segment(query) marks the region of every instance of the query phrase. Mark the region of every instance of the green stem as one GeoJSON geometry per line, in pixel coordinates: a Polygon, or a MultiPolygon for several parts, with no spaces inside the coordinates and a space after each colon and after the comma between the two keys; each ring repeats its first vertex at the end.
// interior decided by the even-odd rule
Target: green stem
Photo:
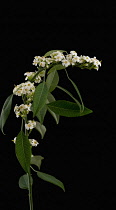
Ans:
{"type": "Polygon", "coordinates": [[[33,210],[33,200],[32,193],[32,189],[31,176],[30,172],[28,173],[28,177],[29,191],[29,202],[30,210],[33,210]]]}
{"type": "Polygon", "coordinates": [[[44,70],[44,68],[42,69],[37,71],[35,75],[34,75],[30,81],[30,82],[34,82],[35,78],[37,77],[40,72],[44,70]]]}
{"type": "MultiPolygon", "coordinates": [[[[33,210],[33,201],[32,192],[32,188],[31,177],[30,168],[28,174],[27,172],[28,177],[28,181],[29,191],[29,202],[30,210],[33,210]]],[[[25,135],[27,135],[28,137],[28,133],[25,127],[25,135]]],[[[27,114],[25,118],[25,123],[27,123],[27,114]]]]}
{"type": "Polygon", "coordinates": [[[34,172],[39,172],[36,170],[31,166],[30,165],[30,169],[31,167],[34,172]]]}
{"type": "Polygon", "coordinates": [[[21,129],[22,132],[23,130],[23,119],[22,117],[21,129]]]}

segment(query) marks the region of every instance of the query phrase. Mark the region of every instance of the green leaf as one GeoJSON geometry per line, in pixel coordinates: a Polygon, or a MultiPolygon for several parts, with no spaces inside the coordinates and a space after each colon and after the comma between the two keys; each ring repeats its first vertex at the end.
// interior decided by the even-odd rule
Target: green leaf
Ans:
{"type": "Polygon", "coordinates": [[[52,54],[54,52],[58,51],[63,52],[67,52],[63,50],[51,50],[47,52],[44,56],[45,57],[50,56],[50,54],[52,54]]]}
{"type": "Polygon", "coordinates": [[[55,177],[45,173],[38,171],[37,173],[38,177],[44,180],[45,181],[52,183],[52,184],[56,185],[62,189],[63,189],[64,192],[65,190],[63,183],[59,180],[55,178],[55,177]]]}
{"type": "Polygon", "coordinates": [[[52,111],[51,110],[48,106],[48,110],[49,112],[52,116],[56,122],[57,125],[59,122],[59,120],[60,116],[52,111]]]}
{"type": "Polygon", "coordinates": [[[45,104],[40,111],[36,114],[36,116],[40,122],[42,125],[47,111],[47,106],[45,104]]]}
{"type": "MultiPolygon", "coordinates": [[[[28,174],[24,174],[24,175],[20,177],[19,182],[19,186],[21,189],[25,189],[29,190],[29,181],[28,174]]],[[[33,180],[31,176],[31,186],[33,184],[33,180]]]]}
{"type": "Polygon", "coordinates": [[[77,86],[70,78],[66,70],[67,69],[65,69],[67,77],[72,84],[76,91],[80,99],[82,106],[82,113],[84,109],[84,105],[81,95],[77,86]]]}
{"type": "Polygon", "coordinates": [[[16,156],[20,164],[26,173],[29,173],[30,169],[31,152],[31,149],[30,144],[28,138],[24,133],[23,131],[20,131],[16,139],[15,150],[16,156]]]}
{"type": "Polygon", "coordinates": [[[59,70],[65,69],[66,67],[61,64],[57,64],[53,66],[48,72],[48,74],[54,71],[59,70]]]}
{"type": "Polygon", "coordinates": [[[47,99],[48,91],[46,83],[44,81],[36,87],[33,99],[33,105],[32,103],[33,109],[33,117],[37,115],[36,114],[42,109],[42,106],[43,108],[45,104],[47,99]]]}
{"type": "Polygon", "coordinates": [[[3,134],[4,134],[3,129],[4,126],[9,115],[11,110],[12,102],[13,94],[9,95],[11,96],[7,96],[9,97],[6,99],[1,112],[0,121],[0,128],[3,134]]]}
{"type": "Polygon", "coordinates": [[[59,76],[57,72],[58,71],[54,71],[52,72],[47,76],[46,83],[47,87],[50,93],[51,92],[56,88],[56,87],[59,81],[59,76]]]}
{"type": "Polygon", "coordinates": [[[40,123],[36,121],[36,127],[35,127],[37,131],[40,131],[38,132],[42,135],[41,136],[43,140],[46,130],[46,127],[40,123]]]}
{"type": "Polygon", "coordinates": [[[45,159],[41,156],[32,156],[31,159],[31,164],[36,165],[39,169],[39,171],[41,166],[42,160],[45,159]]]}
{"type": "Polygon", "coordinates": [[[81,111],[81,105],[79,101],[67,90],[64,88],[60,86],[57,86],[57,88],[58,88],[65,92],[66,93],[76,102],[80,109],[81,111]]]}
{"type": "MultiPolygon", "coordinates": [[[[55,120],[57,125],[59,122],[59,118],[60,116],[52,111],[51,110],[49,107],[47,107],[49,112],[53,117],[55,120]]],[[[56,101],[54,97],[51,93],[48,94],[47,103],[52,103],[50,102],[56,101]]]]}
{"type": "Polygon", "coordinates": [[[77,117],[86,115],[92,113],[92,110],[88,109],[89,108],[84,107],[84,111],[82,112],[80,112],[79,106],[75,103],[63,100],[59,100],[48,104],[47,105],[51,110],[57,114],[62,115],[60,116],[71,117],[77,117]]]}

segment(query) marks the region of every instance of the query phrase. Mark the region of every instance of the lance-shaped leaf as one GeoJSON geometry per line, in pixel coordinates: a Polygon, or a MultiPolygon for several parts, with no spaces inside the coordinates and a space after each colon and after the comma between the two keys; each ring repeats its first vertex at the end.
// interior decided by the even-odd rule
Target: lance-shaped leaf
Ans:
{"type": "Polygon", "coordinates": [[[63,50],[51,50],[49,51],[44,55],[46,57],[51,55],[49,54],[53,54],[51,53],[58,51],[63,52],[67,52],[63,50]]]}
{"type": "MultiPolygon", "coordinates": [[[[25,189],[29,190],[29,179],[28,174],[25,174],[19,178],[19,186],[21,189],[25,189]]],[[[33,184],[33,180],[31,176],[31,186],[33,184]]]]}
{"type": "Polygon", "coordinates": [[[31,149],[30,144],[28,138],[24,133],[23,131],[20,131],[16,139],[15,150],[16,156],[20,164],[26,173],[29,173],[30,171],[30,167],[31,153],[31,149]]]}
{"type": "MultiPolygon", "coordinates": [[[[55,120],[57,125],[59,122],[59,118],[60,116],[52,111],[47,105],[47,107],[49,112],[53,117],[55,120]]],[[[52,103],[50,102],[56,101],[54,97],[51,93],[48,94],[47,103],[52,103]]]]}
{"type": "Polygon", "coordinates": [[[43,179],[43,180],[51,183],[58,186],[59,187],[64,191],[65,191],[64,184],[59,180],[55,178],[55,177],[45,173],[38,171],[37,174],[39,178],[43,179]]]}
{"type": "Polygon", "coordinates": [[[69,95],[78,105],[81,111],[81,105],[79,101],[71,94],[73,93],[71,93],[67,90],[64,88],[60,86],[57,86],[57,88],[58,88],[65,92],[65,94],[66,92],[68,96],[69,95]]]}
{"type": "Polygon", "coordinates": [[[42,140],[44,136],[46,131],[46,127],[40,123],[36,121],[36,127],[35,127],[37,131],[41,134],[42,140]]]}
{"type": "Polygon", "coordinates": [[[84,104],[79,90],[77,86],[73,81],[74,80],[71,80],[68,74],[66,68],[65,70],[66,74],[68,79],[72,84],[76,91],[80,99],[81,103],[81,109],[82,113],[84,109],[84,104]]]}
{"type": "Polygon", "coordinates": [[[4,135],[3,128],[9,115],[11,110],[12,102],[13,94],[12,94],[9,96],[8,97],[5,102],[2,109],[0,119],[0,128],[4,135]]]}
{"type": "Polygon", "coordinates": [[[42,108],[36,115],[36,116],[40,122],[42,125],[47,111],[47,108],[46,103],[42,108]]]}
{"type": "Polygon", "coordinates": [[[57,64],[53,66],[48,72],[48,74],[54,71],[59,70],[65,69],[66,67],[61,64],[57,64]]]}
{"type": "Polygon", "coordinates": [[[92,113],[92,110],[88,109],[89,108],[84,107],[84,111],[82,112],[80,112],[80,110],[79,106],[75,103],[63,100],[59,100],[48,104],[47,105],[51,110],[57,114],[62,115],[60,116],[71,117],[77,117],[86,115],[92,113]]]}
{"type": "Polygon", "coordinates": [[[36,165],[39,169],[40,170],[41,165],[42,161],[44,158],[44,157],[37,155],[39,156],[35,155],[37,156],[32,156],[31,159],[31,163],[32,165],[36,165]]]}
{"type": "Polygon", "coordinates": [[[32,108],[33,106],[33,116],[37,116],[36,115],[42,108],[45,104],[47,99],[48,91],[46,83],[43,81],[42,83],[37,86],[34,94],[32,108]]]}
{"type": "Polygon", "coordinates": [[[47,76],[46,83],[47,87],[49,91],[50,92],[51,92],[55,89],[58,84],[59,80],[59,76],[57,72],[58,71],[54,71],[52,72],[47,76]]]}

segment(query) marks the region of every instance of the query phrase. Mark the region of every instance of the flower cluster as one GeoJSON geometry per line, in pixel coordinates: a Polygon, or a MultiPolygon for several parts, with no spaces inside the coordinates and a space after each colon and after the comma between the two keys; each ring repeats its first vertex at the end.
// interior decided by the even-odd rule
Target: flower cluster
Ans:
{"type": "MultiPolygon", "coordinates": [[[[14,108],[14,112],[15,112],[17,118],[20,117],[21,117],[25,120],[27,117],[27,115],[31,110],[32,103],[29,103],[33,101],[33,97],[35,90],[34,82],[36,83],[40,83],[41,81],[41,77],[43,77],[45,73],[45,71],[41,71],[39,75],[36,76],[33,83],[29,81],[34,77],[37,72],[26,72],[24,75],[26,76],[25,80],[28,80],[27,82],[19,84],[20,85],[15,86],[15,88],[13,90],[13,94],[18,96],[22,96],[22,97],[24,104],[19,105],[18,107],[17,103],[14,108]]],[[[33,120],[28,120],[26,124],[25,122],[25,129],[30,131],[30,133],[32,129],[36,127],[36,122],[33,120]]],[[[31,146],[37,146],[39,143],[34,139],[29,139],[31,146]]],[[[16,136],[13,141],[16,142],[16,136]]]]}
{"type": "Polygon", "coordinates": [[[40,78],[43,77],[44,77],[45,73],[44,69],[43,71],[41,71],[38,75],[37,72],[38,71],[32,72],[27,72],[23,74],[26,76],[25,80],[29,80],[30,82],[31,78],[32,80],[35,75],[35,77],[34,82],[36,83],[40,83],[42,79],[40,78]],[[36,75],[37,74],[37,77],[36,75]]]}
{"type": "MultiPolygon", "coordinates": [[[[13,92],[13,94],[18,96],[22,96],[23,102],[24,103],[18,106],[17,103],[14,108],[14,112],[15,112],[17,118],[20,117],[21,117],[25,120],[26,120],[27,119],[27,115],[31,110],[33,99],[34,94],[36,85],[35,83],[41,83],[42,81],[42,77],[45,77],[45,73],[46,69],[48,69],[54,66],[55,65],[60,64],[65,67],[71,66],[75,66],[80,68],[83,69],[85,68],[90,69],[94,69],[98,70],[101,65],[101,61],[100,61],[95,57],[91,58],[88,56],[83,55],[79,56],[78,56],[76,51],[70,51],[69,55],[68,53],[63,54],[64,51],[53,51],[47,56],[35,56],[33,61],[33,65],[37,67],[38,70],[34,72],[26,72],[24,73],[25,79],[26,81],[14,87],[13,92]]],[[[25,121],[25,127],[26,130],[29,136],[33,128],[36,128],[36,121],[32,120],[27,120],[27,122],[25,121]]],[[[38,144],[38,142],[34,139],[29,139],[31,145],[33,146],[37,146],[38,144]]]]}
{"type": "Polygon", "coordinates": [[[36,122],[33,120],[28,120],[28,124],[27,122],[25,125],[26,130],[31,130],[36,127],[36,122]]]}
{"type": "Polygon", "coordinates": [[[53,59],[51,58],[45,58],[44,56],[40,57],[42,56],[35,56],[33,61],[33,65],[37,66],[38,64],[40,68],[41,67],[45,67],[48,68],[49,67],[49,63],[50,65],[53,61],[53,59]]]}
{"type": "Polygon", "coordinates": [[[33,61],[33,65],[41,67],[45,67],[48,68],[50,67],[49,64],[61,63],[63,66],[67,67],[73,65],[71,66],[76,66],[81,68],[82,69],[86,68],[89,69],[94,69],[98,70],[101,65],[101,61],[100,61],[95,57],[91,58],[88,56],[78,56],[76,52],[74,51],[70,51],[70,53],[65,55],[61,52],[60,51],[56,51],[52,53],[51,53],[49,57],[44,57],[46,56],[41,57],[39,56],[35,56],[33,61]]]}
{"type": "MultiPolygon", "coordinates": [[[[39,143],[38,144],[37,140],[33,139],[29,139],[30,144],[31,146],[35,146],[36,147],[39,143]]],[[[12,141],[15,143],[16,143],[16,136],[12,141]]]]}
{"type": "Polygon", "coordinates": [[[27,95],[32,95],[34,93],[35,89],[34,83],[32,83],[29,81],[27,81],[27,82],[19,84],[20,85],[15,86],[15,88],[13,90],[13,94],[18,96],[27,95]]]}
{"type": "Polygon", "coordinates": [[[30,109],[32,104],[30,103],[28,104],[22,104],[19,106],[15,105],[14,110],[15,113],[17,118],[20,116],[23,118],[27,117],[26,116],[29,112],[30,111],[32,110],[30,109]]]}

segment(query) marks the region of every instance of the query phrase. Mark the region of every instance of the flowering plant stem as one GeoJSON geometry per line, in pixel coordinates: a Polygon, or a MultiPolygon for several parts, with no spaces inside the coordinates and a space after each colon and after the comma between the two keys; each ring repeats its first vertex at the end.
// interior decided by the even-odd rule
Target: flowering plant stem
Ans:
{"type": "Polygon", "coordinates": [[[29,172],[28,174],[28,178],[29,192],[29,202],[30,210],[33,210],[33,203],[32,190],[31,178],[31,174],[29,172]]]}
{"type": "Polygon", "coordinates": [[[39,138],[43,139],[47,130],[44,124],[44,119],[46,115],[47,111],[49,112],[56,122],[57,125],[59,122],[60,116],[71,117],[80,117],[92,113],[92,110],[85,107],[82,99],[81,95],[77,86],[72,80],[66,70],[67,67],[77,67],[83,69],[94,69],[98,70],[99,66],[101,66],[101,62],[95,58],[91,58],[88,56],[77,56],[77,53],[75,51],[71,51],[69,55],[66,51],[60,50],[51,50],[43,56],[35,56],[33,63],[37,67],[37,71],[33,72],[26,72],[24,75],[26,76],[25,80],[27,81],[15,86],[13,90],[13,94],[8,97],[5,102],[2,109],[0,119],[0,129],[4,135],[3,129],[10,112],[12,105],[12,100],[14,95],[21,97],[23,103],[18,106],[16,103],[14,110],[17,118],[22,118],[21,126],[20,127],[20,131],[16,137],[12,140],[15,144],[15,153],[18,160],[25,173],[25,174],[20,177],[19,182],[19,188],[28,190],[29,196],[29,204],[30,210],[34,210],[33,207],[33,202],[32,189],[33,181],[31,171],[31,169],[37,174],[38,178],[53,184],[61,188],[65,193],[65,188],[63,183],[59,180],[53,176],[46,173],[40,171],[41,163],[44,158],[40,155],[33,155],[32,148],[37,146],[40,143],[36,140],[31,138],[32,130],[35,129],[39,132],[39,138]],[[59,71],[65,70],[67,77],[75,91],[79,99],[75,98],[75,96],[68,90],[58,85],[59,81],[59,71]],[[66,93],[73,101],[60,100],[56,100],[52,93],[57,88],[62,91],[66,93]],[[32,118],[33,119],[29,120],[28,114],[32,112],[32,118]],[[35,170],[32,165],[36,166],[38,170],[35,170]]]}
{"type": "MultiPolygon", "coordinates": [[[[29,173],[27,173],[28,179],[28,184],[29,198],[29,204],[30,210],[33,210],[33,202],[32,189],[31,176],[31,171],[29,168],[29,173]]],[[[28,136],[28,133],[25,127],[25,135],[28,136]]],[[[24,119],[26,125],[27,121],[27,114],[25,117],[25,121],[24,119]]],[[[25,101],[24,102],[25,104],[25,101]]]]}

